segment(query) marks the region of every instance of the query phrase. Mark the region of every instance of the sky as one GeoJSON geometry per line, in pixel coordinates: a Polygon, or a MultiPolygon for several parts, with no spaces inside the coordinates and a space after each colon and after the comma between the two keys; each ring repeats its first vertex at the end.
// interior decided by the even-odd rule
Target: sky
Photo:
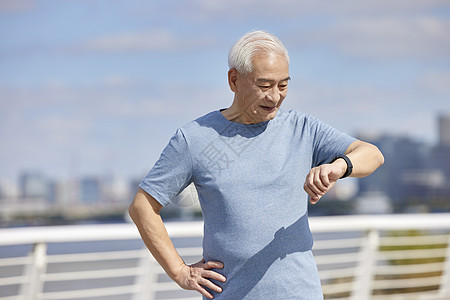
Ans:
{"type": "Polygon", "coordinates": [[[376,134],[404,135],[432,144],[437,140],[437,115],[450,113],[450,3],[446,0],[408,0],[388,1],[326,0],[322,1],[290,0],[271,1],[241,0],[214,1],[208,0],[125,1],[113,0],[0,0],[0,178],[16,180],[22,172],[38,171],[59,180],[85,176],[113,174],[128,178],[144,176],[152,166],[176,129],[186,123],[213,110],[229,107],[234,97],[227,84],[227,55],[232,44],[245,32],[260,29],[276,34],[290,52],[290,80],[288,96],[282,105],[285,110],[293,109],[310,114],[351,135],[376,134]]]}

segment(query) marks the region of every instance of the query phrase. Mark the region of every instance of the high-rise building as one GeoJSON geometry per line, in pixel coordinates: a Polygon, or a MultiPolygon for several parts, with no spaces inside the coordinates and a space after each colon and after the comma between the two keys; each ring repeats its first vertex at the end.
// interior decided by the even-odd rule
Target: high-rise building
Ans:
{"type": "Polygon", "coordinates": [[[439,116],[438,121],[439,141],[439,146],[445,146],[450,147],[450,114],[444,115],[443,114],[439,116]]]}
{"type": "MultiPolygon", "coordinates": [[[[433,148],[431,153],[430,164],[436,169],[443,173],[445,177],[445,181],[448,182],[450,179],[450,114],[445,115],[440,115],[438,119],[438,124],[439,140],[438,144],[433,148]]],[[[447,184],[443,194],[450,194],[450,188],[447,184]]]]}
{"type": "Polygon", "coordinates": [[[409,178],[411,174],[416,174],[428,168],[426,164],[426,159],[428,151],[426,144],[412,139],[408,137],[400,136],[388,136],[384,135],[372,140],[362,137],[362,140],[366,140],[376,145],[384,155],[385,161],[384,165],[368,177],[359,179],[359,194],[374,192],[383,192],[393,202],[394,206],[401,207],[404,201],[414,196],[413,194],[417,192],[408,187],[405,178],[409,178]]]}

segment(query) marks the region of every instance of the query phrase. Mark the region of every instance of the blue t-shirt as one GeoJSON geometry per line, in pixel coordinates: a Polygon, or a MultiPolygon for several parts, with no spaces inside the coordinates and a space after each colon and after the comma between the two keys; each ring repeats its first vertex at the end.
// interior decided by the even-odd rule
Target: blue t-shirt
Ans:
{"type": "Polygon", "coordinates": [[[229,121],[219,111],[215,111],[186,124],[176,132],[152,169],[142,181],[140,187],[165,206],[193,181],[197,190],[204,220],[203,255],[206,261],[213,260],[224,262],[224,268],[216,271],[227,277],[227,283],[215,282],[224,289],[221,294],[213,293],[216,299],[297,299],[314,300],[323,298],[317,268],[311,252],[313,241],[307,218],[308,197],[303,188],[304,181],[311,168],[327,162],[337,155],[342,154],[355,139],[308,115],[299,112],[279,110],[275,119],[255,124],[242,124],[229,121]]]}

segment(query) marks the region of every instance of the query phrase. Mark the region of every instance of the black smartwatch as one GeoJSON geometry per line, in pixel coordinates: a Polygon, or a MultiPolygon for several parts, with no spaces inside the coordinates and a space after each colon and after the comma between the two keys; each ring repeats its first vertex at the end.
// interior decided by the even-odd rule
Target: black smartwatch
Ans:
{"type": "Polygon", "coordinates": [[[347,165],[347,167],[346,171],[342,177],[341,176],[341,180],[343,178],[349,177],[347,176],[351,175],[353,168],[353,166],[349,158],[345,155],[339,155],[335,157],[334,157],[332,161],[330,162],[332,163],[338,159],[340,158],[344,159],[347,165]]]}

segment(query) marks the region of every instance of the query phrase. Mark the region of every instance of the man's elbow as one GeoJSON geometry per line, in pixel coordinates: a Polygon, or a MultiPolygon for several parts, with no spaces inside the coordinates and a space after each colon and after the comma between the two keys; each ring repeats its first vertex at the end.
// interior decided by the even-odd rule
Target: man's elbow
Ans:
{"type": "Polygon", "coordinates": [[[135,221],[137,217],[138,211],[136,203],[136,199],[134,199],[128,208],[128,213],[132,220],[135,222],[135,221]]]}
{"type": "Polygon", "coordinates": [[[376,160],[378,165],[377,168],[378,168],[384,164],[384,156],[380,150],[379,151],[378,147],[374,146],[374,147],[376,151],[376,160]]]}
{"type": "Polygon", "coordinates": [[[364,168],[360,170],[359,176],[354,176],[357,177],[365,177],[371,174],[381,166],[384,164],[384,157],[381,151],[375,145],[368,143],[364,143],[365,150],[365,160],[364,158],[365,164],[364,162],[365,167],[364,168]]]}
{"type": "Polygon", "coordinates": [[[163,206],[156,200],[146,192],[141,189],[139,189],[134,199],[128,208],[128,212],[132,220],[136,223],[141,217],[144,213],[147,217],[149,213],[153,213],[155,215],[159,215],[160,211],[163,206]]]}
{"type": "Polygon", "coordinates": [[[132,220],[136,223],[136,221],[139,217],[140,213],[143,209],[146,209],[143,206],[142,196],[139,189],[139,191],[136,194],[132,202],[128,208],[128,213],[132,220]]]}

